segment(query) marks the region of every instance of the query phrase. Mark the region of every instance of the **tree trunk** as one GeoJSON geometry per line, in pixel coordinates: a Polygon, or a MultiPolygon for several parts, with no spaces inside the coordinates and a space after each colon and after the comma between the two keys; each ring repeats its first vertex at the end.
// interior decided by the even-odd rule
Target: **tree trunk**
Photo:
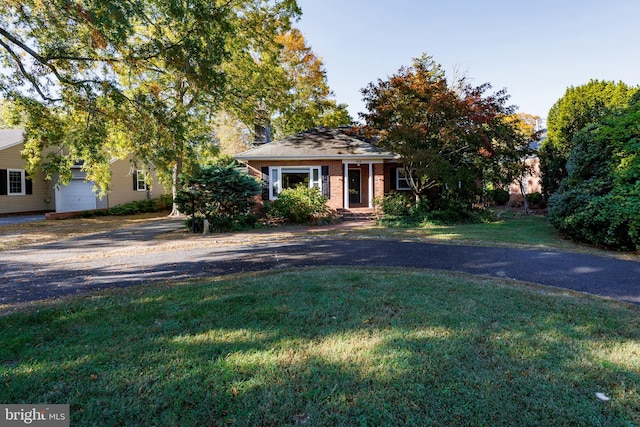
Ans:
{"type": "Polygon", "coordinates": [[[521,178],[518,183],[519,183],[519,185],[520,191],[522,196],[523,194],[524,204],[524,211],[525,215],[529,215],[529,210],[527,198],[526,189],[523,180],[527,178],[521,178]]]}
{"type": "Polygon", "coordinates": [[[172,210],[169,216],[173,217],[180,216],[180,211],[179,211],[177,203],[175,202],[179,188],[180,182],[180,176],[182,172],[182,161],[183,163],[182,155],[179,155],[175,165],[173,169],[172,184],[172,191],[173,201],[172,210]]]}

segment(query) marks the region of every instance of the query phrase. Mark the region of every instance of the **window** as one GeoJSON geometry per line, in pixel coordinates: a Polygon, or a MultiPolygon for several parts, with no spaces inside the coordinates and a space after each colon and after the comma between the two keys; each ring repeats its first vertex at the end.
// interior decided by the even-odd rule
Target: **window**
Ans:
{"type": "Polygon", "coordinates": [[[400,167],[396,168],[396,189],[399,190],[411,190],[404,168],[400,167]]]}
{"type": "Polygon", "coordinates": [[[301,184],[313,188],[321,188],[321,178],[320,167],[272,167],[269,174],[271,183],[270,190],[270,199],[275,199],[282,190],[288,188],[293,188],[301,184]]]}
{"type": "Polygon", "coordinates": [[[25,170],[8,169],[7,171],[8,195],[25,195],[25,170]]]}
{"type": "Polygon", "coordinates": [[[142,170],[137,170],[136,174],[136,178],[135,183],[136,181],[135,190],[138,191],[146,191],[148,190],[147,185],[145,179],[145,172],[142,170]]]}

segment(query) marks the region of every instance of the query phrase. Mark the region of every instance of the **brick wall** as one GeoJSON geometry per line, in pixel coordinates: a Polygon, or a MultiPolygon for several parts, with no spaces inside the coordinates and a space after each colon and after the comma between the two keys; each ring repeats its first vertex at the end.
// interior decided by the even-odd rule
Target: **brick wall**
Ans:
{"type": "MultiPolygon", "coordinates": [[[[324,166],[329,166],[330,186],[330,197],[327,204],[332,209],[338,209],[343,207],[344,203],[344,192],[343,169],[343,165],[341,160],[307,160],[303,161],[249,161],[249,174],[261,180],[262,176],[262,167],[281,166],[315,166],[319,167],[324,166]]],[[[258,195],[258,202],[262,204],[262,197],[258,195]]]]}
{"type": "MultiPolygon", "coordinates": [[[[344,207],[344,166],[341,160],[309,160],[305,161],[250,161],[248,167],[250,175],[262,180],[262,167],[283,166],[328,166],[330,179],[330,197],[327,205],[332,209],[340,209],[344,207]]],[[[374,182],[374,192],[373,197],[382,197],[388,190],[385,189],[388,185],[387,181],[389,173],[389,167],[381,163],[377,164],[373,164],[374,182]],[[387,176],[385,180],[385,172],[387,176]]],[[[369,164],[364,162],[358,166],[355,163],[350,165],[350,168],[359,168],[361,171],[361,182],[362,202],[359,206],[368,206],[369,164]]],[[[262,197],[258,195],[258,202],[262,203],[262,197]]]]}
{"type": "MultiPolygon", "coordinates": [[[[542,192],[541,185],[540,161],[538,157],[525,160],[527,164],[532,167],[532,174],[526,177],[527,187],[527,194],[538,192],[542,192]]],[[[516,181],[510,185],[509,191],[511,198],[517,200],[522,198],[520,191],[519,185],[516,181]]]]}
{"type": "Polygon", "coordinates": [[[373,164],[374,180],[374,198],[384,197],[385,192],[385,180],[386,182],[385,175],[385,164],[373,164]]]}

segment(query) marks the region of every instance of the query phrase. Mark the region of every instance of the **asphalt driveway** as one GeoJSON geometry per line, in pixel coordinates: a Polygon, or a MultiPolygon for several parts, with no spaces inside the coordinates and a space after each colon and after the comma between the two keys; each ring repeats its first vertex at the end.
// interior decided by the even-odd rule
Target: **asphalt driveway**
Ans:
{"type": "Polygon", "coordinates": [[[238,234],[223,239],[219,236],[191,236],[178,240],[157,239],[158,235],[182,227],[183,221],[167,219],[148,223],[142,226],[101,233],[0,253],[0,304],[14,304],[88,292],[93,290],[128,286],[161,281],[211,277],[244,272],[316,266],[382,266],[438,269],[520,280],[614,298],[621,301],[640,305],[640,262],[582,254],[549,251],[392,241],[386,240],[351,240],[344,238],[318,237],[269,239],[264,237],[258,241],[249,234],[238,234]]]}
{"type": "Polygon", "coordinates": [[[18,215],[4,216],[0,216],[0,226],[13,224],[17,224],[29,222],[44,221],[45,219],[45,214],[34,214],[32,215],[18,215]]]}

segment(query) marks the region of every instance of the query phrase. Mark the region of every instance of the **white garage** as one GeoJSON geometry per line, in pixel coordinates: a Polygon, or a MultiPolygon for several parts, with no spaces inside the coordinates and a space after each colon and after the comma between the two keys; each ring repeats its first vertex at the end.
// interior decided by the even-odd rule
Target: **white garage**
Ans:
{"type": "Polygon", "coordinates": [[[97,208],[97,198],[93,190],[94,183],[79,179],[74,179],[67,185],[56,189],[56,195],[55,199],[56,203],[56,212],[67,212],[91,210],[97,208]]]}

